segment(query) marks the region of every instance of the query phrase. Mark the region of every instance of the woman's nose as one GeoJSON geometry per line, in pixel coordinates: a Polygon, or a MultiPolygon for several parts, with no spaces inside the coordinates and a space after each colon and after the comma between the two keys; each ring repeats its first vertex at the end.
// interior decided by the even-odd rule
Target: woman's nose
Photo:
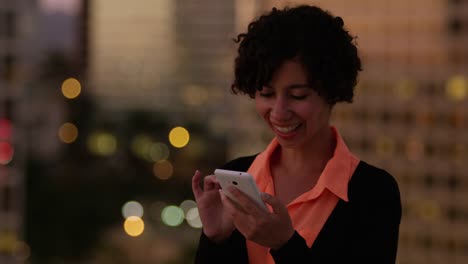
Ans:
{"type": "Polygon", "coordinates": [[[272,106],[271,113],[271,117],[272,117],[277,120],[285,120],[289,119],[292,115],[288,101],[285,98],[279,97],[274,101],[274,103],[272,106]]]}

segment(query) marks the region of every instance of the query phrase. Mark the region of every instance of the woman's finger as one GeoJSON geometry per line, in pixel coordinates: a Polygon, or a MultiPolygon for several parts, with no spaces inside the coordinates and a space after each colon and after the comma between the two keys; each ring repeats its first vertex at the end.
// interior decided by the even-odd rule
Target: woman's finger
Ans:
{"type": "Polygon", "coordinates": [[[248,214],[253,216],[256,217],[260,217],[261,215],[264,211],[261,209],[259,207],[253,200],[244,193],[235,187],[229,187],[228,190],[231,194],[237,200],[239,204],[239,207],[248,214]]]}
{"type": "Polygon", "coordinates": [[[209,175],[205,177],[204,178],[203,190],[206,191],[215,189],[219,189],[219,184],[214,175],[209,175]]]}
{"type": "Polygon", "coordinates": [[[244,212],[240,206],[237,202],[233,201],[230,197],[226,195],[222,189],[219,190],[219,191],[222,203],[223,203],[223,207],[228,211],[231,216],[234,216],[239,214],[240,213],[244,214],[244,212]]]}
{"type": "Polygon", "coordinates": [[[203,192],[200,185],[200,180],[202,176],[201,172],[198,170],[196,170],[193,177],[192,178],[192,190],[196,199],[200,196],[201,196],[203,192]]]}
{"type": "Polygon", "coordinates": [[[261,197],[263,201],[270,205],[271,205],[272,208],[274,213],[281,215],[288,215],[288,212],[285,206],[275,197],[267,193],[261,193],[261,197]]]}

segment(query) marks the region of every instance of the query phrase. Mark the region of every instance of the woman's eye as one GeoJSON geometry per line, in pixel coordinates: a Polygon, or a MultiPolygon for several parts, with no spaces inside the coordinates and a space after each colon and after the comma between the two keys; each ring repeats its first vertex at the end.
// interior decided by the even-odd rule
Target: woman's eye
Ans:
{"type": "Polygon", "coordinates": [[[306,95],[291,95],[292,98],[297,100],[301,100],[306,98],[308,96],[306,95]]]}

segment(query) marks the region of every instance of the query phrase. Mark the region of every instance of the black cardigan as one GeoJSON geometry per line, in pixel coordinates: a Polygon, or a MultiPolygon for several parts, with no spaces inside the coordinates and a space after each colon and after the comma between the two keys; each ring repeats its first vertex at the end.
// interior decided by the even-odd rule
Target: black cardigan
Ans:
{"type": "MultiPolygon", "coordinates": [[[[371,263],[380,264],[395,263],[397,253],[399,229],[401,218],[401,205],[399,188],[393,176],[381,169],[360,161],[348,185],[348,193],[349,203],[340,199],[310,249],[304,240],[296,231],[293,236],[284,246],[277,250],[269,250],[276,264],[313,263],[371,263]]],[[[239,231],[235,230],[228,240],[221,243],[214,243],[201,233],[198,249],[194,262],[206,264],[217,263],[248,264],[248,257],[245,238],[239,231]]],[[[234,159],[222,167],[225,169],[244,171],[248,170],[256,155],[234,159]]]]}

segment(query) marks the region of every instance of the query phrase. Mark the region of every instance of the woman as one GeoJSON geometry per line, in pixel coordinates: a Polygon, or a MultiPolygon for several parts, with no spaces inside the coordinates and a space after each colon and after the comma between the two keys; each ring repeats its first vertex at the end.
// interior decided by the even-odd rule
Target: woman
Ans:
{"type": "Polygon", "coordinates": [[[236,93],[246,94],[254,99],[257,111],[263,118],[275,136],[265,150],[257,155],[241,157],[227,163],[222,168],[249,172],[253,175],[264,200],[270,207],[269,213],[263,210],[236,188],[227,189],[239,202],[235,203],[219,191],[220,187],[213,174],[203,178],[198,170],[192,178],[193,191],[198,207],[203,226],[195,263],[395,263],[401,214],[401,205],[398,185],[390,174],[359,159],[349,151],[339,133],[330,123],[330,117],[334,104],[341,102],[352,102],[358,74],[361,69],[361,64],[353,38],[345,28],[343,20],[318,7],[302,5],[292,8],[274,9],[250,23],[247,33],[238,35],[239,50],[235,63],[235,79],[231,89],[236,93]]]}

